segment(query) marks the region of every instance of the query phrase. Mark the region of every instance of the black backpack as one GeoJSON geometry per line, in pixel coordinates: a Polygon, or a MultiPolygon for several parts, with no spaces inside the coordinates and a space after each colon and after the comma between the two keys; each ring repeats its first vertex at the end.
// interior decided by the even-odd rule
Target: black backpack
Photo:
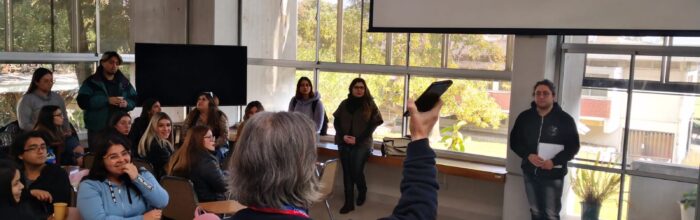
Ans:
{"type": "MultiPolygon", "coordinates": [[[[322,126],[320,131],[320,135],[327,135],[328,124],[329,120],[324,108],[324,118],[322,124],[322,126]]],[[[318,99],[312,102],[312,113],[315,113],[315,109],[319,101],[318,99]]],[[[295,108],[297,103],[297,99],[293,99],[292,104],[292,109],[294,109],[295,108]]]]}

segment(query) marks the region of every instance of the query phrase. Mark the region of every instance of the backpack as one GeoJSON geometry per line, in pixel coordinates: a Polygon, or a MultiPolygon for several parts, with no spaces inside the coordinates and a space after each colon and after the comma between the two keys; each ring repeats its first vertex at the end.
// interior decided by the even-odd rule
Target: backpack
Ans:
{"type": "MultiPolygon", "coordinates": [[[[321,128],[320,133],[320,135],[327,135],[328,125],[329,120],[326,112],[324,108],[324,117],[321,128]]],[[[319,101],[318,99],[312,102],[312,113],[316,113],[314,112],[319,101]]],[[[297,102],[296,98],[293,98],[292,105],[292,109],[295,109],[297,102]]]]}

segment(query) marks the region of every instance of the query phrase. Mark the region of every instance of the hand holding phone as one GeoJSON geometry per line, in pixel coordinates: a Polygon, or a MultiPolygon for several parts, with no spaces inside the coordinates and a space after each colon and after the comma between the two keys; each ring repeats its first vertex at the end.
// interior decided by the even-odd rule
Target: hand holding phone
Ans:
{"type": "MultiPolygon", "coordinates": [[[[432,109],[441,97],[453,83],[451,80],[441,81],[433,82],[419,97],[415,102],[416,107],[419,112],[426,112],[432,109]]],[[[403,116],[409,116],[409,111],[406,111],[403,116]]]]}

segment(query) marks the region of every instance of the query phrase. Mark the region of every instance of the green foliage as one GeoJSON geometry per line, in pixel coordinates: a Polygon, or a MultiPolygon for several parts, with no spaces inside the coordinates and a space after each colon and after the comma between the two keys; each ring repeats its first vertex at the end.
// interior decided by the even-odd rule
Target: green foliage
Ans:
{"type": "Polygon", "coordinates": [[[465,121],[459,121],[458,123],[451,125],[453,126],[446,127],[440,130],[440,132],[443,136],[440,142],[448,144],[447,149],[452,151],[465,152],[465,146],[463,134],[459,131],[463,126],[467,124],[465,121]]]}
{"type": "MultiPolygon", "coordinates": [[[[571,183],[574,193],[579,197],[583,199],[583,202],[591,204],[601,204],[611,196],[618,195],[621,178],[620,174],[578,168],[576,171],[576,175],[571,175],[571,183]]],[[[599,152],[593,165],[596,167],[600,166],[610,168],[614,167],[613,166],[612,162],[607,162],[603,163],[599,162],[600,156],[599,152]]]]}
{"type": "Polygon", "coordinates": [[[683,194],[683,197],[681,201],[682,204],[684,209],[688,209],[690,207],[696,207],[697,202],[697,198],[698,194],[697,193],[697,188],[693,188],[691,191],[683,194]]]}

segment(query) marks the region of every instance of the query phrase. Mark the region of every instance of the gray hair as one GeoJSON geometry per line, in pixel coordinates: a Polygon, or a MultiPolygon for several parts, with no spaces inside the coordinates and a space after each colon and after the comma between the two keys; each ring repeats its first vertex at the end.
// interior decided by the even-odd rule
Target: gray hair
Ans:
{"type": "Polygon", "coordinates": [[[261,112],[250,118],[246,124],[236,145],[229,168],[231,176],[230,186],[232,191],[240,203],[247,206],[281,208],[285,205],[308,208],[320,197],[318,179],[315,174],[316,150],[316,135],[314,123],[306,116],[300,113],[280,112],[261,112]]]}

